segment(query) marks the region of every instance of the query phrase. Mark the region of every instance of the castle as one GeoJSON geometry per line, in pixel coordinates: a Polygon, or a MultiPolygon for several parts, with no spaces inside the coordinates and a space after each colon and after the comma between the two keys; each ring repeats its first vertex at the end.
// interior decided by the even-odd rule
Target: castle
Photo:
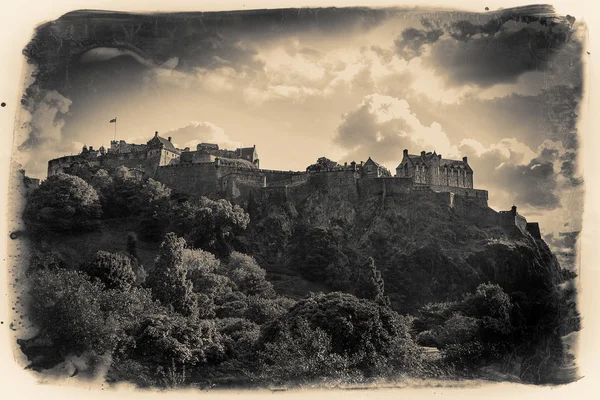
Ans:
{"type": "Polygon", "coordinates": [[[261,169],[256,146],[228,150],[211,143],[199,143],[195,150],[175,148],[169,136],[166,140],[156,133],[146,144],[134,144],[113,140],[109,149],[84,146],[80,154],[50,160],[48,164],[48,176],[67,171],[78,164],[101,167],[115,167],[124,166],[135,170],[162,183],[180,193],[226,199],[239,204],[245,204],[252,198],[266,198],[272,201],[290,201],[301,202],[316,190],[323,190],[344,200],[355,201],[370,195],[379,195],[384,201],[387,196],[399,196],[414,191],[431,193],[431,198],[448,205],[467,219],[482,227],[502,226],[514,227],[523,233],[541,238],[538,223],[528,223],[518,212],[514,205],[510,211],[495,211],[488,206],[488,191],[473,188],[473,171],[466,156],[461,161],[445,159],[439,153],[422,151],[419,155],[410,155],[406,149],[393,177],[389,170],[369,157],[366,162],[338,164],[330,161],[327,165],[314,164],[303,171],[286,171],[261,169]]]}

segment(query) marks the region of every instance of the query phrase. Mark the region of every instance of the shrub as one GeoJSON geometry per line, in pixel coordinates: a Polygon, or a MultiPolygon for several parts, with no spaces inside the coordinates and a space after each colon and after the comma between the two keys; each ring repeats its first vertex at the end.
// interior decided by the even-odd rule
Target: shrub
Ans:
{"type": "Polygon", "coordinates": [[[98,227],[96,221],[101,217],[102,213],[97,192],[81,178],[61,173],[56,175],[49,176],[29,197],[24,212],[24,218],[27,225],[34,234],[43,234],[49,232],[63,232],[94,229],[98,227]]]}

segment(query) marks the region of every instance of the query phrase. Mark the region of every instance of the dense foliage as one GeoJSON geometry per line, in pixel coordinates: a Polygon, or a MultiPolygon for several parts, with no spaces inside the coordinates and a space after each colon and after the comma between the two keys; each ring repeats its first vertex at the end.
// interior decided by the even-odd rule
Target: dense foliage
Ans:
{"type": "Polygon", "coordinates": [[[125,167],[108,170],[80,165],[67,173],[51,177],[31,194],[24,216],[33,240],[27,275],[29,315],[40,334],[20,344],[35,369],[50,368],[77,354],[89,357],[91,368],[102,359],[109,360],[107,380],[128,380],[140,385],[226,385],[311,382],[324,379],[359,383],[375,377],[397,378],[407,374],[420,377],[476,377],[484,367],[494,366],[527,382],[546,382],[569,360],[561,338],[580,328],[572,272],[564,271],[543,241],[502,230],[480,230],[432,198],[407,193],[406,198],[366,199],[356,204],[318,190],[300,204],[249,203],[247,210],[228,201],[184,196],[125,167]],[[96,226],[102,230],[71,234],[96,226]]]}
{"type": "Polygon", "coordinates": [[[75,176],[64,174],[52,175],[36,189],[29,198],[24,213],[24,218],[29,228],[37,234],[43,234],[49,232],[61,232],[85,230],[96,228],[95,223],[102,213],[98,195],[95,189],[83,180],[75,176]]]}

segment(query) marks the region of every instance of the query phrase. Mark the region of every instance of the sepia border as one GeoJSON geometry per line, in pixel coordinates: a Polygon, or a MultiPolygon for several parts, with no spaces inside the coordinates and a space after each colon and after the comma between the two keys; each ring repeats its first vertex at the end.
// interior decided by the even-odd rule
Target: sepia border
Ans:
{"type": "Polygon", "coordinates": [[[2,75],[0,79],[0,101],[7,103],[6,107],[0,108],[0,208],[3,212],[0,227],[3,237],[0,241],[0,286],[1,290],[0,319],[0,386],[4,398],[74,399],[83,397],[97,399],[119,398],[148,399],[158,396],[179,396],[183,399],[199,395],[209,399],[237,398],[243,395],[247,400],[269,396],[300,398],[307,396],[325,396],[329,398],[360,399],[390,398],[399,396],[419,398],[530,398],[534,396],[546,399],[563,398],[597,398],[600,385],[600,330],[597,307],[600,303],[600,291],[596,286],[600,281],[600,213],[596,205],[600,205],[600,178],[596,151],[600,149],[598,136],[595,130],[600,118],[599,107],[597,99],[598,85],[595,57],[600,57],[600,4],[595,5],[589,0],[572,1],[567,0],[540,2],[554,5],[558,14],[569,14],[587,23],[589,39],[584,54],[584,100],[581,104],[579,127],[581,146],[579,150],[580,162],[586,186],[586,196],[579,256],[579,309],[583,318],[577,359],[582,377],[579,381],[563,386],[539,386],[505,383],[493,383],[477,386],[460,382],[440,387],[428,387],[425,380],[420,388],[403,388],[367,390],[289,391],[274,392],[270,391],[171,391],[167,392],[143,391],[126,386],[115,389],[99,383],[89,383],[39,382],[35,375],[22,369],[15,361],[13,353],[13,337],[8,325],[10,308],[8,300],[7,244],[9,239],[7,207],[9,167],[14,144],[12,134],[24,87],[26,59],[21,52],[31,38],[36,25],[55,19],[68,12],[78,9],[96,9],[137,12],[200,11],[220,11],[262,8],[344,6],[414,6],[450,10],[481,11],[535,4],[531,1],[431,0],[387,0],[331,0],[327,1],[305,0],[248,0],[244,1],[190,0],[13,0],[2,5],[4,37],[0,43],[0,59],[2,75]]]}

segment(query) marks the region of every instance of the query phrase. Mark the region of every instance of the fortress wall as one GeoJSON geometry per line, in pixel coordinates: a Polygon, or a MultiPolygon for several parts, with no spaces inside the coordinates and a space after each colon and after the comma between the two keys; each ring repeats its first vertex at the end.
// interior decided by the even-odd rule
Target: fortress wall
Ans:
{"type": "Polygon", "coordinates": [[[515,225],[524,233],[528,232],[527,231],[527,222],[526,218],[518,214],[517,214],[515,218],[515,225]]]}
{"type": "Polygon", "coordinates": [[[357,182],[358,195],[362,198],[365,198],[371,195],[375,195],[379,196],[384,194],[386,191],[385,182],[382,181],[382,179],[358,179],[357,182]]]}
{"type": "Polygon", "coordinates": [[[411,191],[413,182],[410,178],[377,178],[376,180],[382,182],[385,186],[386,196],[391,196],[403,194],[407,193],[411,191]]]}
{"type": "Polygon", "coordinates": [[[357,180],[358,193],[360,197],[365,197],[371,195],[384,195],[389,196],[402,195],[411,191],[413,186],[412,179],[399,177],[381,177],[379,178],[365,179],[365,178],[357,180]]]}
{"type": "Polygon", "coordinates": [[[531,223],[527,223],[526,228],[527,230],[534,238],[541,239],[541,234],[540,230],[539,225],[537,222],[533,222],[531,223]]]}
{"type": "Polygon", "coordinates": [[[480,227],[488,227],[497,226],[499,223],[499,213],[492,209],[486,206],[483,206],[464,197],[453,195],[453,207],[456,212],[466,219],[474,223],[480,227]]]}
{"type": "Polygon", "coordinates": [[[219,190],[218,185],[219,177],[216,166],[211,163],[209,164],[182,164],[171,166],[162,166],[157,168],[154,178],[174,190],[185,194],[201,196],[214,196],[219,190]]]}
{"type": "Polygon", "coordinates": [[[488,192],[485,190],[466,188],[452,187],[448,186],[434,185],[430,185],[432,190],[438,192],[453,192],[457,196],[463,197],[482,206],[487,207],[488,203],[488,192]]]}
{"type": "Polygon", "coordinates": [[[312,190],[322,190],[340,198],[348,200],[356,200],[358,196],[357,185],[355,175],[355,171],[351,170],[331,170],[333,171],[319,172],[312,172],[308,174],[308,184],[312,190]]]}
{"type": "Polygon", "coordinates": [[[235,200],[243,202],[247,201],[250,197],[251,192],[262,189],[266,186],[265,176],[258,172],[243,170],[239,171],[231,167],[217,166],[217,174],[219,178],[218,186],[220,191],[224,193],[226,198],[230,200],[235,200]]]}
{"type": "Polygon", "coordinates": [[[271,204],[276,204],[280,205],[285,204],[288,200],[288,188],[285,186],[276,186],[270,187],[263,188],[261,195],[262,195],[262,199],[267,201],[271,204]]]}
{"type": "Polygon", "coordinates": [[[274,183],[281,184],[291,184],[307,180],[308,174],[307,172],[290,171],[266,170],[262,169],[260,171],[265,175],[266,179],[267,185],[274,183]]]}
{"type": "MultiPolygon", "coordinates": [[[[309,184],[307,180],[306,182],[301,184],[287,187],[287,199],[295,204],[299,204],[306,200],[311,194],[314,190],[309,184]]],[[[267,190],[275,189],[275,187],[272,188],[267,186],[267,190]]]]}

